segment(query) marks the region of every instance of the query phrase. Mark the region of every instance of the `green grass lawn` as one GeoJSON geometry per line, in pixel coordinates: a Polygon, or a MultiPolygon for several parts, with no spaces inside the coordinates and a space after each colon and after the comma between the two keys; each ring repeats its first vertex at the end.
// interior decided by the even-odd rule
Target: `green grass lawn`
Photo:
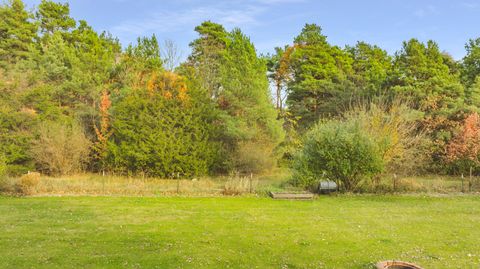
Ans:
{"type": "Polygon", "coordinates": [[[88,197],[0,198],[0,267],[5,268],[249,268],[372,268],[376,260],[397,259],[415,262],[427,268],[480,268],[480,197],[456,197],[342,196],[337,197],[322,197],[314,201],[277,201],[266,198],[150,198],[88,197]]]}

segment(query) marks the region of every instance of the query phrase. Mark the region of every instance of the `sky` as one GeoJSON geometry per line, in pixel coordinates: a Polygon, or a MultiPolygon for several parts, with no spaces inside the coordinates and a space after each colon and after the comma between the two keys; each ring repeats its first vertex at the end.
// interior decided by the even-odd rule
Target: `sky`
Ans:
{"type": "MultiPolygon", "coordinates": [[[[123,46],[136,41],[136,37],[156,35],[159,40],[174,40],[185,58],[190,52],[188,44],[197,37],[193,29],[203,21],[208,20],[222,24],[228,30],[238,27],[251,38],[259,53],[268,53],[273,51],[274,47],[290,44],[306,23],[315,23],[321,26],[330,43],[338,46],[353,45],[358,41],[363,41],[377,45],[391,53],[400,49],[403,41],[414,38],[424,41],[431,39],[435,40],[443,51],[447,52],[459,61],[465,54],[465,44],[469,39],[480,37],[480,0],[232,0],[228,1],[212,0],[89,0],[72,0],[59,2],[69,2],[72,18],[86,20],[98,32],[107,31],[119,38],[123,46]]],[[[41,0],[24,0],[30,8],[39,4],[41,0]]]]}

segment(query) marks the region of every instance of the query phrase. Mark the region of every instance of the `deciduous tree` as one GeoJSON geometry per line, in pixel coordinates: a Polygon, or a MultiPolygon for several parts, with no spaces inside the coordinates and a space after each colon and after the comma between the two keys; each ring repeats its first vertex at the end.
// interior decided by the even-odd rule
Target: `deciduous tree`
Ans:
{"type": "Polygon", "coordinates": [[[447,157],[450,162],[459,162],[464,169],[469,168],[471,174],[472,168],[480,163],[479,157],[480,149],[480,118],[477,113],[473,113],[467,116],[460,131],[449,143],[447,147],[447,157]]]}

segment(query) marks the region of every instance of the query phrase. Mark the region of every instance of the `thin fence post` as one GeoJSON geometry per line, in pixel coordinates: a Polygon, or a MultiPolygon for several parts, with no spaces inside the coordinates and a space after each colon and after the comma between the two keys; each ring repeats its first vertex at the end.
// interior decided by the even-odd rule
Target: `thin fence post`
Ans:
{"type": "Polygon", "coordinates": [[[252,185],[253,173],[250,174],[249,187],[249,193],[252,193],[252,185]]]}
{"type": "Polygon", "coordinates": [[[177,172],[177,194],[179,194],[180,183],[179,172],[177,172]]]}
{"type": "Polygon", "coordinates": [[[396,185],[397,181],[396,183],[397,179],[397,176],[395,172],[393,175],[394,176],[393,183],[393,189],[395,193],[396,191],[396,185]]]}
{"type": "Polygon", "coordinates": [[[462,172],[461,177],[461,192],[464,192],[464,175],[462,172]]]}
{"type": "Polygon", "coordinates": [[[470,170],[469,181],[469,192],[473,191],[472,190],[472,166],[470,166],[470,170]]]}

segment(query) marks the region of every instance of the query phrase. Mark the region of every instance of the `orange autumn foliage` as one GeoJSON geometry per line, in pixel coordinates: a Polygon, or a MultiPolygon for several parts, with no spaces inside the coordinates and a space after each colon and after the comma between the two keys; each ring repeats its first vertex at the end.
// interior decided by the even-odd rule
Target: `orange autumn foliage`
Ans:
{"type": "Polygon", "coordinates": [[[184,104],[188,103],[189,98],[187,86],[185,81],[183,77],[176,74],[172,72],[153,72],[150,76],[150,78],[147,83],[147,89],[150,95],[152,95],[157,93],[161,94],[164,98],[169,99],[175,98],[180,101],[184,104]]]}
{"type": "Polygon", "coordinates": [[[469,160],[478,163],[478,156],[480,152],[480,116],[476,113],[471,113],[465,120],[461,132],[451,140],[447,147],[447,157],[449,161],[464,160],[469,160]]]}
{"type": "Polygon", "coordinates": [[[109,139],[112,134],[112,131],[110,127],[110,117],[109,110],[111,106],[111,103],[109,95],[107,91],[104,91],[102,94],[100,103],[99,107],[100,117],[100,128],[94,123],[94,129],[97,136],[97,141],[94,146],[98,159],[102,160],[105,156],[107,149],[107,144],[109,139]]]}
{"type": "Polygon", "coordinates": [[[147,83],[147,89],[150,94],[153,94],[154,90],[155,92],[156,85],[155,83],[157,79],[157,76],[155,72],[153,73],[152,73],[151,77],[147,83]]]}

